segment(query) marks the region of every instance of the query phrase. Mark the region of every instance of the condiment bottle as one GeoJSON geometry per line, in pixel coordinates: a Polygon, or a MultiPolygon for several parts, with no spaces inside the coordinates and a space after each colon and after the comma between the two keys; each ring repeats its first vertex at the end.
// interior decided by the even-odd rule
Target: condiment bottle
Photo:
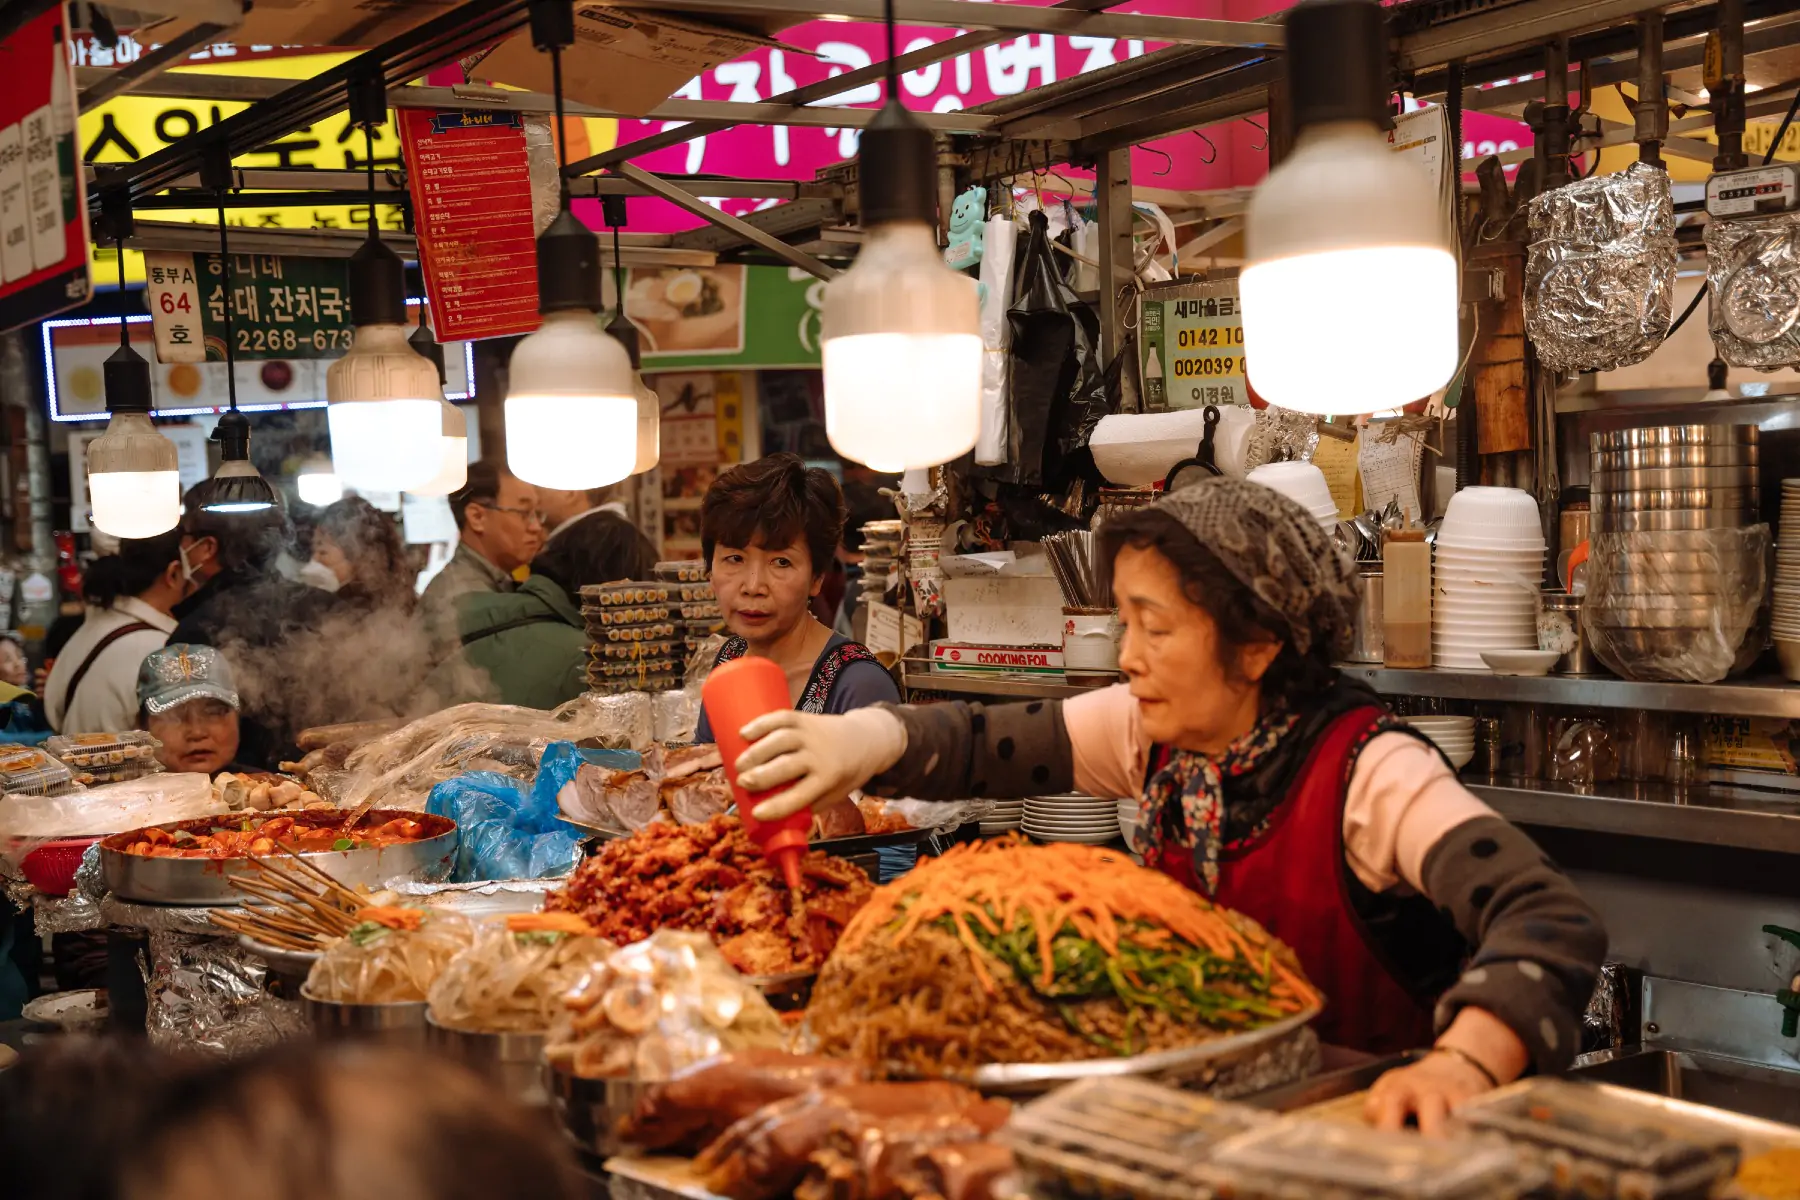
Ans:
{"type": "Polygon", "coordinates": [[[758,821],[751,811],[756,805],[780,793],[787,785],[752,796],[738,784],[736,761],[751,743],[739,732],[747,724],[766,713],[791,709],[786,673],[770,659],[745,656],[715,667],[702,687],[702,699],[745,830],[780,871],[791,891],[801,890],[800,866],[807,847],[812,813],[805,810],[774,822],[758,821]]]}
{"type": "Polygon", "coordinates": [[[1423,528],[1408,528],[1387,531],[1384,541],[1383,556],[1384,592],[1383,597],[1384,665],[1397,668],[1422,668],[1432,666],[1432,587],[1431,548],[1425,541],[1423,528]]]}

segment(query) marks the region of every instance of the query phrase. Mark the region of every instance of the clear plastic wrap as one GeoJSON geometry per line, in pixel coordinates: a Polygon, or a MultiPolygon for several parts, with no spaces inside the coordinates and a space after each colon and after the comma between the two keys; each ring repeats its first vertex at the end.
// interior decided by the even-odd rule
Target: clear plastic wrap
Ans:
{"type": "Polygon", "coordinates": [[[142,729],[119,732],[52,736],[45,742],[45,749],[74,773],[76,781],[88,786],[134,779],[164,770],[156,755],[162,743],[142,729]]]}
{"type": "Polygon", "coordinates": [[[1242,1200],[1468,1200],[1507,1200],[1536,1194],[1544,1175],[1498,1139],[1461,1136],[1426,1138],[1413,1133],[1379,1131],[1355,1124],[1291,1117],[1243,1134],[1222,1144],[1196,1171],[1218,1192],[1242,1200]]]}
{"type": "Polygon", "coordinates": [[[1671,183],[1665,170],[1636,162],[1623,172],[1581,180],[1536,196],[1529,205],[1530,244],[1526,266],[1525,307],[1527,330],[1541,362],[1557,371],[1610,370],[1642,361],[1662,343],[1671,321],[1677,260],[1671,183]]]}
{"type": "Polygon", "coordinates": [[[880,812],[901,819],[914,828],[947,835],[965,824],[977,823],[990,817],[995,812],[995,803],[991,800],[934,801],[903,798],[875,800],[871,797],[865,797],[862,803],[877,802],[880,812]]]}
{"type": "Polygon", "coordinates": [[[528,781],[535,776],[542,750],[551,742],[564,741],[639,750],[652,742],[651,701],[648,695],[595,696],[583,695],[550,711],[508,705],[462,704],[419,719],[357,749],[346,759],[347,778],[336,784],[337,802],[351,807],[373,796],[383,807],[422,809],[433,786],[470,770],[491,770],[528,781]]]}
{"type": "Polygon", "coordinates": [[[1761,524],[1743,527],[1640,533],[1594,533],[1588,563],[1589,586],[1580,612],[1590,647],[1603,664],[1625,679],[1711,683],[1748,668],[1764,648],[1771,544],[1769,527],[1761,524]]]}
{"type": "Polygon", "coordinates": [[[162,1051],[235,1058],[268,1048],[282,1041],[308,1036],[309,1028],[297,1002],[278,999],[264,991],[268,968],[261,958],[238,947],[235,940],[156,930],[150,934],[150,964],[145,979],[148,1001],[145,1031],[151,1047],[162,1051]]]}
{"type": "Polygon", "coordinates": [[[762,994],[733,969],[706,935],[664,929],[637,943],[620,948],[580,979],[569,993],[546,1042],[545,1057],[552,1067],[586,1078],[630,1078],[644,1082],[665,1080],[679,1070],[722,1053],[758,1048],[782,1048],[787,1039],[781,1020],[762,994]]]}
{"type": "Polygon", "coordinates": [[[148,826],[223,813],[228,807],[216,796],[207,775],[197,773],[159,773],[148,777],[50,796],[8,795],[0,798],[0,857],[16,863],[46,841],[124,832],[148,826]]]}
{"type": "Polygon", "coordinates": [[[1710,331],[1718,354],[1729,366],[1770,370],[1800,364],[1800,211],[1747,219],[1710,220],[1704,228],[1707,253],[1710,331]]]}

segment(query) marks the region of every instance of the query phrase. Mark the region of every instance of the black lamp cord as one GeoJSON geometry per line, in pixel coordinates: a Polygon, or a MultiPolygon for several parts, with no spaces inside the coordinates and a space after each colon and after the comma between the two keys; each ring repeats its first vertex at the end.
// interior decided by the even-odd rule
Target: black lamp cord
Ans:
{"type": "Polygon", "coordinates": [[[563,210],[570,210],[571,198],[569,181],[564,171],[567,165],[568,155],[565,108],[561,62],[561,46],[552,44],[549,52],[551,61],[559,172],[558,173],[560,203],[563,210]]]}
{"type": "Polygon", "coordinates": [[[620,225],[614,223],[612,230],[614,265],[615,303],[620,316],[624,316],[624,302],[625,272],[622,263],[620,225]]]}
{"type": "Polygon", "coordinates": [[[124,252],[125,253],[123,234],[116,237],[119,295],[120,293],[120,349],[129,349],[129,336],[128,331],[129,307],[126,300],[124,252]]]}
{"type": "Polygon", "coordinates": [[[1784,136],[1800,108],[1800,90],[1797,90],[1795,96],[1774,136],[1764,157],[1763,162],[1765,166],[1772,162],[1784,136]]]}
{"type": "Polygon", "coordinates": [[[368,231],[370,239],[379,239],[379,232],[376,211],[376,200],[373,131],[374,124],[364,124],[368,199],[368,231]]]}
{"type": "Polygon", "coordinates": [[[224,190],[220,189],[217,194],[217,209],[219,228],[225,334],[225,356],[227,372],[229,411],[235,413],[238,407],[235,378],[232,283],[224,199],[224,190]]]}
{"type": "Polygon", "coordinates": [[[888,89],[888,100],[898,102],[898,75],[896,57],[897,35],[894,0],[884,0],[884,16],[887,60],[886,65],[886,78],[888,89]]]}

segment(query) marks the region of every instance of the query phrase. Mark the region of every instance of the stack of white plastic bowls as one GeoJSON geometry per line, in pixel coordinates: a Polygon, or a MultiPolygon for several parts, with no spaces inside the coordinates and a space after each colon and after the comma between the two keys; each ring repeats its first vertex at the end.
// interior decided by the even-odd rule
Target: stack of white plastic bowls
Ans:
{"type": "Polygon", "coordinates": [[[1472,760],[1474,753],[1474,721],[1472,717],[1454,716],[1417,716],[1407,718],[1407,723],[1417,729],[1438,746],[1458,771],[1472,760]]]}
{"type": "Polygon", "coordinates": [[[993,809],[989,816],[980,820],[979,825],[980,834],[984,837],[996,836],[1019,829],[1022,821],[1024,804],[1024,799],[1005,799],[992,801],[993,809]]]}
{"type": "Polygon", "coordinates": [[[1433,659],[1437,667],[1487,671],[1482,651],[1537,648],[1536,626],[1546,549],[1536,500],[1520,489],[1476,486],[1455,492],[1437,535],[1434,558],[1433,659]]]}
{"type": "Polygon", "coordinates": [[[1775,576],[1772,597],[1771,624],[1773,638],[1784,675],[1791,680],[1800,680],[1800,477],[1782,480],[1782,500],[1780,518],[1780,540],[1777,545],[1775,576]]]}
{"type": "Polygon", "coordinates": [[[1246,480],[1269,488],[1294,500],[1309,512],[1328,533],[1335,531],[1339,521],[1338,507],[1332,497],[1328,483],[1321,469],[1308,462],[1289,461],[1265,464],[1250,471],[1246,480]]]}

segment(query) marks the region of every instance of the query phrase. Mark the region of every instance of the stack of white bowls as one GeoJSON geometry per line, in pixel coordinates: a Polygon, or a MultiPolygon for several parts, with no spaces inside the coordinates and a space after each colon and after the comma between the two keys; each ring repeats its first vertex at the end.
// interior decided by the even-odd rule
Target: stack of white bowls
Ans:
{"type": "Polygon", "coordinates": [[[1338,506],[1332,497],[1328,483],[1321,469],[1308,462],[1289,461],[1265,464],[1249,471],[1247,481],[1259,484],[1287,496],[1306,508],[1328,533],[1334,532],[1339,522],[1338,506]]]}
{"type": "Polygon", "coordinates": [[[1459,716],[1419,716],[1406,719],[1409,724],[1423,733],[1440,748],[1453,765],[1459,770],[1470,762],[1474,755],[1474,718],[1459,716]]]}
{"type": "Polygon", "coordinates": [[[993,800],[993,809],[989,816],[979,821],[979,832],[984,837],[995,836],[1020,829],[1025,801],[1020,799],[993,800]]]}
{"type": "Polygon", "coordinates": [[[1800,680],[1800,477],[1782,480],[1782,499],[1771,612],[1771,631],[1784,675],[1791,680],[1800,680]]]}
{"type": "Polygon", "coordinates": [[[1116,800],[1097,798],[1078,793],[1028,798],[1024,801],[1022,829],[1032,839],[1042,842],[1068,842],[1095,845],[1111,842],[1120,835],[1116,800]]]}
{"type": "Polygon", "coordinates": [[[1434,556],[1433,659],[1436,667],[1488,671],[1482,651],[1537,648],[1537,619],[1546,548],[1536,500],[1520,489],[1476,486],[1454,493],[1437,536],[1434,556]]]}
{"type": "Polygon", "coordinates": [[[1134,799],[1119,799],[1117,803],[1116,814],[1119,834],[1128,848],[1134,845],[1136,831],[1138,827],[1138,801],[1134,799]]]}

